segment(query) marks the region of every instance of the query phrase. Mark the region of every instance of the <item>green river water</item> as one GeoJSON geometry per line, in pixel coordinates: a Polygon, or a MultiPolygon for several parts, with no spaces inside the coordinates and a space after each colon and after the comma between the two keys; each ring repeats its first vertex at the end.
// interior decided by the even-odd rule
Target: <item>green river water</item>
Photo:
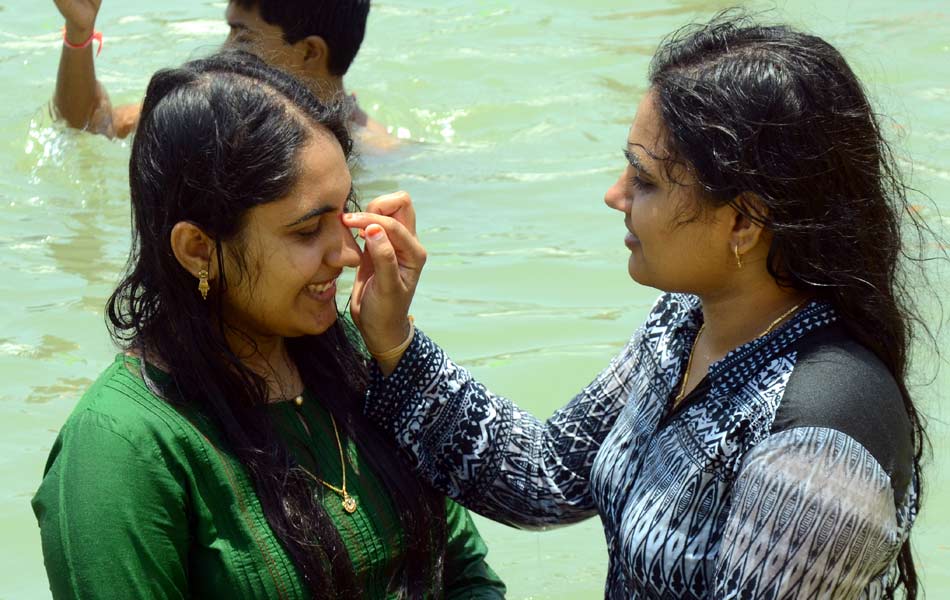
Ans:
{"type": "MultiPolygon", "coordinates": [[[[548,416],[602,369],[643,318],[657,291],[636,286],[627,276],[622,218],[602,204],[602,195],[622,167],[621,145],[645,84],[646,65],[659,39],[674,28],[732,3],[682,0],[381,0],[374,5],[364,46],[346,81],[367,109],[409,142],[389,157],[366,157],[354,176],[362,199],[400,188],[412,192],[430,258],[413,309],[418,324],[487,384],[540,416],[548,416]]],[[[128,254],[128,144],[65,131],[50,120],[46,106],[54,85],[62,21],[52,2],[44,0],[0,0],[0,419],[0,600],[49,598],[38,532],[29,504],[55,434],[83,390],[115,354],[103,324],[102,309],[128,254]]],[[[824,36],[841,49],[870,88],[914,186],[932,199],[914,197],[925,220],[946,232],[950,211],[950,2],[859,0],[835,3],[791,0],[752,6],[824,36]]],[[[152,71],[213,51],[225,37],[224,2],[106,0],[98,22],[107,42],[98,63],[99,75],[116,102],[138,101],[152,71]]],[[[606,569],[606,550],[599,520],[544,533],[516,531],[481,519],[479,524],[491,547],[490,562],[509,584],[510,598],[600,598],[606,569]]],[[[928,466],[926,503],[912,535],[929,598],[950,598],[950,487],[948,410],[943,407],[950,375],[926,348],[918,352],[918,396],[929,417],[934,451],[928,466]]],[[[950,269],[934,267],[936,295],[950,290],[950,269]]]]}

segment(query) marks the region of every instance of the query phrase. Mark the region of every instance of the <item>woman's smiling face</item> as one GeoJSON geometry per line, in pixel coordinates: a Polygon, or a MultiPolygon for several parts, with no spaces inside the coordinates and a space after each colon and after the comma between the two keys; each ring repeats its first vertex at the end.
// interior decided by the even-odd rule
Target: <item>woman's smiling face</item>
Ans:
{"type": "Polygon", "coordinates": [[[606,192],[604,200],[608,206],[624,213],[624,222],[628,232],[624,241],[631,253],[628,263],[629,276],[639,283],[665,291],[700,293],[721,285],[734,265],[729,261],[731,224],[726,222],[727,210],[702,207],[701,190],[694,175],[681,164],[664,162],[670,155],[666,148],[665,128],[657,111],[653,91],[640,102],[624,149],[627,165],[617,181],[606,192]]]}
{"type": "Polygon", "coordinates": [[[344,267],[356,267],[359,262],[359,248],[350,230],[339,219],[352,195],[351,178],[342,149],[329,132],[319,128],[314,130],[311,139],[301,150],[297,158],[298,177],[293,189],[286,197],[254,207],[247,212],[243,229],[237,240],[224,244],[225,264],[229,276],[224,298],[224,317],[227,324],[255,338],[290,337],[319,334],[327,330],[337,318],[335,298],[337,278],[344,267]]]}

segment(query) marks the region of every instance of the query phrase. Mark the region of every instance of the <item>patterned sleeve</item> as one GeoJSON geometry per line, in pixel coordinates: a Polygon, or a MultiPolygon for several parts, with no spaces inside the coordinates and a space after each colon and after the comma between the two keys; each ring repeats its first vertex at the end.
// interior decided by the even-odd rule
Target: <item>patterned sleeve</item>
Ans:
{"type": "Polygon", "coordinates": [[[861,444],[838,430],[801,426],[772,435],[752,449],[745,458],[733,492],[732,505],[724,533],[716,573],[716,598],[759,598],[766,599],[879,597],[894,567],[894,560],[912,525],[913,492],[906,494],[900,509],[895,509],[895,498],[888,475],[861,444]]]}
{"type": "Polygon", "coordinates": [[[374,370],[365,408],[367,415],[390,434],[424,478],[463,505],[494,520],[520,527],[536,528],[579,521],[597,513],[589,485],[591,463],[631,392],[630,376],[638,334],[592,383],[544,423],[504,398],[491,393],[462,368],[454,363],[419,330],[394,373],[385,379],[378,370],[374,370]]]}

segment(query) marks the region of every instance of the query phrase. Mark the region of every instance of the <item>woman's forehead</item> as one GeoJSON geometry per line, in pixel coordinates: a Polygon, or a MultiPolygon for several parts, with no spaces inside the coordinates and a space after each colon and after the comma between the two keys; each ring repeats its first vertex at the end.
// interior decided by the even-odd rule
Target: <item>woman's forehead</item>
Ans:
{"type": "Polygon", "coordinates": [[[296,227],[309,218],[314,219],[329,212],[340,212],[344,207],[352,192],[352,179],[342,149],[332,136],[316,135],[298,153],[297,178],[289,193],[281,198],[256,206],[249,211],[248,217],[262,225],[284,228],[296,227]]]}
{"type": "Polygon", "coordinates": [[[628,132],[627,141],[628,148],[632,151],[636,150],[638,157],[646,164],[661,160],[669,154],[665,150],[665,128],[657,110],[654,94],[650,92],[643,98],[638,106],[633,122],[628,132]]]}
{"type": "Polygon", "coordinates": [[[692,185],[698,181],[689,163],[679,157],[671,147],[669,133],[658,107],[656,94],[651,90],[641,101],[637,109],[636,115],[627,135],[627,149],[645,169],[663,180],[683,185],[692,185]]]}

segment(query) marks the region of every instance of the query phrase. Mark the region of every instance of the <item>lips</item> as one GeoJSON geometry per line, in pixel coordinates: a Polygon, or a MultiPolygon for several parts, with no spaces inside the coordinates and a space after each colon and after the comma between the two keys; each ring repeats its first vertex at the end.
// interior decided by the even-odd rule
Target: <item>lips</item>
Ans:
{"type": "Polygon", "coordinates": [[[625,221],[625,226],[629,232],[625,236],[624,240],[625,244],[629,249],[640,244],[640,240],[633,232],[631,227],[629,223],[625,221]]]}
{"type": "Polygon", "coordinates": [[[640,245],[640,241],[635,235],[631,233],[627,233],[624,239],[625,244],[630,250],[640,245]]]}
{"type": "Polygon", "coordinates": [[[324,302],[334,298],[336,293],[336,287],[337,277],[334,278],[327,281],[316,283],[310,283],[305,288],[308,295],[318,301],[324,302]]]}

